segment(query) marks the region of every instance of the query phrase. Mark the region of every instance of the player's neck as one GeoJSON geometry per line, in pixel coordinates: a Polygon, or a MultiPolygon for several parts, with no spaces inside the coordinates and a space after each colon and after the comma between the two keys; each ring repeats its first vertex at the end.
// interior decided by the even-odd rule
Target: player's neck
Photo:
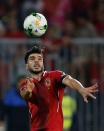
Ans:
{"type": "Polygon", "coordinates": [[[33,77],[37,80],[40,81],[42,76],[43,72],[40,73],[31,75],[33,76],[31,77],[33,77]]]}

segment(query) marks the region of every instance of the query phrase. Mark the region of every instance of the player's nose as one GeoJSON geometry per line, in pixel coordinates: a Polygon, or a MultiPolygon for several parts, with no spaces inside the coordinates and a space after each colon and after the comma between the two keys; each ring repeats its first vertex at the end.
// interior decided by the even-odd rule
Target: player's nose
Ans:
{"type": "Polygon", "coordinates": [[[39,65],[39,61],[34,61],[34,65],[39,65]]]}
{"type": "Polygon", "coordinates": [[[34,60],[35,63],[39,63],[39,60],[37,59],[34,60]]]}

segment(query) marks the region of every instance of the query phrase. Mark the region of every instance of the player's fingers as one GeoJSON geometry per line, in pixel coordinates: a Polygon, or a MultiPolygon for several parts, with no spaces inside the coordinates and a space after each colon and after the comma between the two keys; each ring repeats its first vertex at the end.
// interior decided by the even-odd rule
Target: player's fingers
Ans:
{"type": "Polygon", "coordinates": [[[21,86],[20,91],[24,91],[27,90],[27,86],[25,85],[23,86],[21,86]]]}
{"type": "Polygon", "coordinates": [[[98,87],[98,83],[97,83],[92,86],[97,87],[98,87]]]}
{"type": "Polygon", "coordinates": [[[84,97],[84,102],[88,103],[87,97],[84,97]]]}
{"type": "Polygon", "coordinates": [[[98,89],[93,89],[95,90],[91,89],[88,91],[91,93],[95,93],[99,91],[98,89]]]}
{"type": "Polygon", "coordinates": [[[27,81],[28,85],[34,84],[33,83],[33,81],[31,79],[27,79],[27,81]]]}
{"type": "Polygon", "coordinates": [[[34,85],[33,81],[32,81],[29,79],[27,79],[27,85],[28,89],[32,90],[33,89],[35,85],[34,85]]]}
{"type": "Polygon", "coordinates": [[[96,97],[92,94],[90,93],[88,94],[91,98],[96,99],[96,97]]]}
{"type": "Polygon", "coordinates": [[[92,89],[97,89],[98,88],[98,84],[97,83],[92,86],[88,88],[92,89]]]}
{"type": "Polygon", "coordinates": [[[29,78],[30,82],[34,82],[34,79],[33,78],[29,78]]]}
{"type": "Polygon", "coordinates": [[[27,84],[29,87],[30,83],[30,80],[28,78],[27,80],[27,84]]]}

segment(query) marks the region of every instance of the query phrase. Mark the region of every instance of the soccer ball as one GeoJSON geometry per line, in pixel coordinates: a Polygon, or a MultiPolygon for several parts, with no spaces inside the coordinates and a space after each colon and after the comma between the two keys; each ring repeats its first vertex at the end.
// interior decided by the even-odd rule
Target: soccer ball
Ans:
{"type": "Polygon", "coordinates": [[[43,15],[39,13],[33,13],[31,14],[25,18],[23,25],[24,29],[24,31],[25,31],[27,35],[34,37],[37,36],[35,37],[39,37],[43,35],[43,33],[44,35],[46,31],[48,26],[47,21],[44,15],[43,15]]]}

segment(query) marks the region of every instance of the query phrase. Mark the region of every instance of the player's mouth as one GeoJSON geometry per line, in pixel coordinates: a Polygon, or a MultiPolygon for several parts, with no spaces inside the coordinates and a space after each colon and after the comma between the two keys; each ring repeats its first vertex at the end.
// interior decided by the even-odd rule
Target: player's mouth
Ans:
{"type": "Polygon", "coordinates": [[[39,69],[41,67],[39,65],[35,65],[34,67],[33,65],[34,69],[39,69]]]}

